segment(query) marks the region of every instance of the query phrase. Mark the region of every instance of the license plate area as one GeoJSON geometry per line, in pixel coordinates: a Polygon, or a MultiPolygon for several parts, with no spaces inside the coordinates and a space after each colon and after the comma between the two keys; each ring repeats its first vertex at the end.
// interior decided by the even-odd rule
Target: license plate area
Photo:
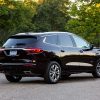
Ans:
{"type": "Polygon", "coordinates": [[[11,56],[17,56],[17,51],[15,50],[11,50],[9,54],[11,56]]]}

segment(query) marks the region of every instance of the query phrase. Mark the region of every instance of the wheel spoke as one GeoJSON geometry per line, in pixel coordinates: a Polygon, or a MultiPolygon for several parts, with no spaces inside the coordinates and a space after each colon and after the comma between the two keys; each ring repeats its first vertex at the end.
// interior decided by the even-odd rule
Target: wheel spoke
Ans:
{"type": "Polygon", "coordinates": [[[56,74],[52,74],[51,78],[54,79],[55,75],[56,74]]]}
{"type": "Polygon", "coordinates": [[[56,74],[59,75],[60,73],[59,69],[57,72],[56,70],[56,74]]]}
{"type": "Polygon", "coordinates": [[[50,70],[50,75],[54,73],[54,71],[50,70]]]}
{"type": "Polygon", "coordinates": [[[52,65],[51,69],[50,70],[54,71],[55,69],[55,65],[52,65]]]}
{"type": "Polygon", "coordinates": [[[56,64],[54,70],[56,71],[57,70],[57,66],[56,64]]]}
{"type": "Polygon", "coordinates": [[[17,76],[13,76],[14,79],[18,79],[20,77],[17,76]]]}
{"type": "Polygon", "coordinates": [[[57,79],[57,75],[55,73],[54,78],[55,81],[57,79]]]}

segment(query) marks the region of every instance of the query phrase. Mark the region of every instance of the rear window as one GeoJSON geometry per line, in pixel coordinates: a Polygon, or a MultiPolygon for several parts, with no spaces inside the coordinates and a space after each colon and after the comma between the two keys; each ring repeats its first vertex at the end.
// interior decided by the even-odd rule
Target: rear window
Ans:
{"type": "Polygon", "coordinates": [[[48,43],[53,44],[57,44],[57,36],[56,35],[52,35],[50,36],[46,36],[45,38],[45,42],[48,43]]]}
{"type": "Polygon", "coordinates": [[[4,47],[10,47],[15,46],[13,47],[23,46],[30,45],[36,42],[37,41],[37,37],[33,36],[13,36],[11,37],[7,40],[3,46],[4,47]]]}

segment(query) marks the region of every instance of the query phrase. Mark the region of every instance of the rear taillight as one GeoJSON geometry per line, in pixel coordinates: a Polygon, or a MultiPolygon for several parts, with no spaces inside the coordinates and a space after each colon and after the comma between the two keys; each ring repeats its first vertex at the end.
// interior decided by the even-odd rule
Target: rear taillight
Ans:
{"type": "Polygon", "coordinates": [[[0,48],[0,52],[4,51],[4,49],[0,48]]]}
{"type": "Polygon", "coordinates": [[[44,51],[42,49],[38,48],[26,48],[28,49],[23,49],[26,51],[31,54],[34,53],[38,54],[36,53],[42,53],[44,51]]]}

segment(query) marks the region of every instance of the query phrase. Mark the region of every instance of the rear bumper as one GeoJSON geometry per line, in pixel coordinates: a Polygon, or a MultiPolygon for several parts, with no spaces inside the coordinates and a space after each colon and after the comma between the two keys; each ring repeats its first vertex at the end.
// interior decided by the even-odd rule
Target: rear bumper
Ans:
{"type": "Polygon", "coordinates": [[[34,74],[38,74],[39,70],[36,64],[32,63],[0,63],[0,71],[1,73],[10,74],[16,75],[29,76],[33,76],[34,74]]]}

